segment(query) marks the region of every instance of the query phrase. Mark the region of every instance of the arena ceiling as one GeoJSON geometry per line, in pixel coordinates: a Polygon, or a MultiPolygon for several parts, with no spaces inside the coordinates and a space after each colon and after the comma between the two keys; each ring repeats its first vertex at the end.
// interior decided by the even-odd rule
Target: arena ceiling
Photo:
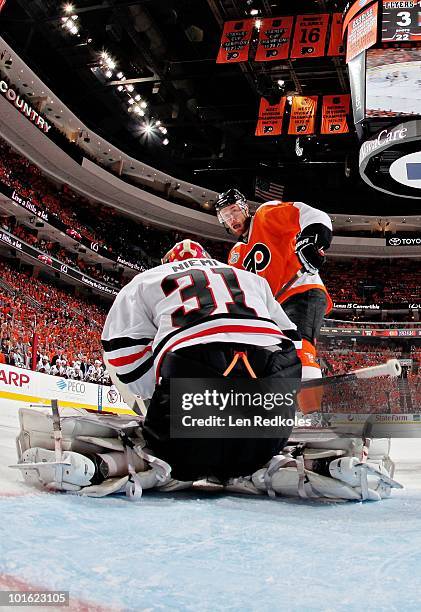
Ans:
{"type": "Polygon", "coordinates": [[[77,15],[78,35],[73,36],[63,29],[63,3],[50,0],[8,0],[1,15],[2,35],[24,60],[65,103],[93,130],[137,158],[181,178],[218,191],[235,184],[253,199],[255,177],[260,176],[286,185],[285,198],[305,201],[319,205],[329,212],[386,216],[419,214],[419,203],[387,196],[368,187],[359,177],[356,164],[359,142],[356,134],[299,138],[304,155],[296,156],[296,139],[293,135],[258,139],[254,135],[260,92],[281,80],[285,82],[283,94],[332,94],[349,92],[349,80],[343,58],[317,58],[277,62],[222,65],[215,63],[224,21],[250,16],[251,9],[258,10],[257,17],[310,13],[343,11],[344,0],[148,0],[134,2],[125,0],[74,0],[73,13],[77,15]],[[118,68],[148,103],[146,114],[158,118],[167,129],[169,144],[163,147],[162,138],[146,137],[139,128],[139,121],[127,112],[127,101],[110,82],[98,77],[98,60],[100,52],[105,50],[116,60],[118,68]]]}

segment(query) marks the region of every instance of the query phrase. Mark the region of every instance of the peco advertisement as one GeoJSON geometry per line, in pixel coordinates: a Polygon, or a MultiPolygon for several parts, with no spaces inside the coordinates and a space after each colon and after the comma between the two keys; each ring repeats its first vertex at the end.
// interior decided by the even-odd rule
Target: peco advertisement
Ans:
{"type": "Polygon", "coordinates": [[[0,364],[0,406],[2,399],[17,400],[30,403],[47,403],[52,399],[57,399],[63,405],[89,409],[119,412],[131,412],[126,405],[117,389],[113,386],[105,386],[77,380],[72,380],[14,367],[4,364],[0,364]]]}

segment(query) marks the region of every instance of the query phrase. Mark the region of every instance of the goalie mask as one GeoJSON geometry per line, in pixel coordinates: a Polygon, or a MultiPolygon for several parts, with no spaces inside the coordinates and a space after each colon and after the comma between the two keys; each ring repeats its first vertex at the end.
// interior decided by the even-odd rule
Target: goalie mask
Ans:
{"type": "Polygon", "coordinates": [[[210,258],[210,256],[206,250],[198,243],[191,240],[187,239],[174,245],[164,256],[161,260],[162,264],[194,258],[199,259],[210,258]]]}
{"type": "Polygon", "coordinates": [[[244,195],[236,189],[233,188],[219,195],[219,196],[215,203],[215,208],[218,220],[225,228],[229,232],[238,235],[243,233],[247,227],[246,220],[250,217],[248,204],[244,195]]]}

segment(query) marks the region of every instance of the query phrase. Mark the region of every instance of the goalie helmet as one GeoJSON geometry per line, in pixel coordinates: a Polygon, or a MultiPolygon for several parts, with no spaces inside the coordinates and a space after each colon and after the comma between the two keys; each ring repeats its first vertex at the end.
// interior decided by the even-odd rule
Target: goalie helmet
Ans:
{"type": "Polygon", "coordinates": [[[229,230],[221,212],[225,208],[230,205],[237,204],[247,219],[250,215],[249,212],[249,208],[244,195],[237,189],[231,188],[225,192],[221,193],[218,197],[215,203],[215,208],[217,215],[218,221],[228,230],[229,230]]]}
{"type": "Polygon", "coordinates": [[[164,256],[161,260],[162,264],[169,263],[176,261],[182,261],[187,259],[196,258],[194,259],[210,258],[210,256],[206,250],[198,243],[192,240],[186,239],[174,245],[164,256]]]}

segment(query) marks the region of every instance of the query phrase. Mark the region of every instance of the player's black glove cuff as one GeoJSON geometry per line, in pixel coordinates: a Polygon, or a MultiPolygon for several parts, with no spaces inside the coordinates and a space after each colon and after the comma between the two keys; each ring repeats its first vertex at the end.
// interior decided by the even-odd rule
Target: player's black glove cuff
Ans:
{"type": "Polygon", "coordinates": [[[297,235],[295,251],[301,263],[307,272],[311,274],[316,274],[320,268],[324,263],[326,259],[324,252],[330,245],[332,237],[332,233],[329,228],[322,224],[313,224],[306,227],[302,232],[297,235]]]}

